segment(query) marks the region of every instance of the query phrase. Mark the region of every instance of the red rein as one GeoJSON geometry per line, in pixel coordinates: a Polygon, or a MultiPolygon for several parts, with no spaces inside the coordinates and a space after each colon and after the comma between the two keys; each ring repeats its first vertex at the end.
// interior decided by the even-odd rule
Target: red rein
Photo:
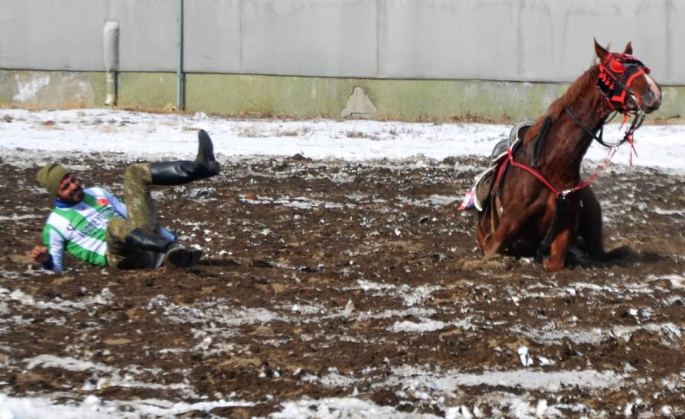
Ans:
{"type": "MultiPolygon", "coordinates": [[[[563,199],[569,194],[584,188],[588,186],[596,179],[600,172],[606,168],[610,162],[618,147],[611,148],[608,156],[593,174],[585,181],[573,188],[565,190],[559,191],[538,172],[528,166],[515,162],[511,148],[508,148],[508,161],[513,166],[525,170],[537,178],[546,186],[558,197],[563,199]]],[[[498,180],[503,172],[504,165],[502,165],[498,174],[498,180]]],[[[632,135],[630,140],[629,140],[632,146],[632,135]]]]}

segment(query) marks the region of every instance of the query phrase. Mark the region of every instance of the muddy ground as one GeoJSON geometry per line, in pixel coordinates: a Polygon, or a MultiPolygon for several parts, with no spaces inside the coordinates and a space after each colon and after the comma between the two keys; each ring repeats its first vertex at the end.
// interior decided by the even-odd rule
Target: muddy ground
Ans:
{"type": "MultiPolygon", "coordinates": [[[[535,261],[504,258],[483,262],[475,246],[475,212],[457,212],[458,199],[485,160],[378,162],[315,161],[297,156],[224,161],[221,176],[184,187],[154,189],[165,225],[207,252],[203,263],[189,270],[122,271],[90,267],[68,258],[70,269],[62,276],[48,274],[27,263],[27,252],[41,240],[42,225],[52,203],[34,182],[36,169],[0,163],[0,392],[16,397],[46,396],[65,404],[93,395],[104,401],[236,401],[236,405],[185,413],[190,417],[278,417],[299,406],[298,416],[337,417],[331,400],[351,397],[400,415],[405,412],[443,417],[545,416],[592,417],[631,414],[643,417],[685,415],[685,355],[683,348],[685,285],[685,180],[680,176],[624,167],[601,174],[594,188],[605,210],[607,248],[629,245],[636,254],[611,265],[578,266],[550,276],[535,261]]],[[[103,185],[120,195],[125,162],[118,155],[92,156],[63,162],[76,166],[87,184],[103,185]]]]}

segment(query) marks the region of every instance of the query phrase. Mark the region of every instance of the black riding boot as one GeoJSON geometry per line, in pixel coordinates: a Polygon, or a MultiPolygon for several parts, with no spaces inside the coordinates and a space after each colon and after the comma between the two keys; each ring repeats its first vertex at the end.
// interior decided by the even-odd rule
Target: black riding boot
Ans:
{"type": "Polygon", "coordinates": [[[203,252],[196,249],[189,248],[178,242],[167,239],[160,235],[147,232],[140,228],[136,228],[127,235],[126,240],[126,244],[139,249],[151,251],[158,253],[165,254],[164,264],[176,267],[188,267],[198,264],[203,252]]]}
{"type": "Polygon", "coordinates": [[[153,184],[166,186],[173,185],[181,185],[195,180],[207,178],[216,175],[220,173],[220,167],[214,156],[212,142],[209,136],[203,129],[198,132],[198,140],[199,144],[197,158],[193,161],[160,162],[150,163],[150,168],[153,184]]]}

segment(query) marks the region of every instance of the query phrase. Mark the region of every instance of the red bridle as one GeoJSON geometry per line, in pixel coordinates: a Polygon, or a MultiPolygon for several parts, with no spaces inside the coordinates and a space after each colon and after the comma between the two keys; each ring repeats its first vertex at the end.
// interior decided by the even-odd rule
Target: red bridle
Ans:
{"type": "Polygon", "coordinates": [[[611,109],[622,113],[626,113],[642,109],[642,99],[639,93],[633,92],[630,88],[634,80],[641,75],[650,73],[650,69],[641,62],[631,55],[610,53],[599,65],[600,72],[597,84],[598,87],[607,100],[608,105],[611,109]],[[634,102],[635,107],[630,107],[625,101],[630,97],[634,102]]]}

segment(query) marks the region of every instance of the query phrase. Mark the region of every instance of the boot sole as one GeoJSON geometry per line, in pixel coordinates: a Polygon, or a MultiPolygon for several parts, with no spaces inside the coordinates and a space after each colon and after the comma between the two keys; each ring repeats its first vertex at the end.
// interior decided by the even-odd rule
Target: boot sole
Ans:
{"type": "Polygon", "coordinates": [[[207,168],[212,175],[216,175],[220,173],[220,167],[218,163],[215,158],[212,141],[210,137],[207,132],[203,130],[199,130],[198,133],[199,148],[200,152],[196,161],[207,168]]]}
{"type": "Polygon", "coordinates": [[[198,264],[202,256],[202,252],[198,250],[190,248],[178,248],[170,250],[166,255],[165,260],[165,265],[182,268],[190,267],[198,264]]]}
{"type": "Polygon", "coordinates": [[[213,143],[210,137],[207,132],[203,130],[199,130],[198,135],[199,149],[203,151],[203,157],[207,158],[208,162],[215,160],[214,156],[213,143]]]}

